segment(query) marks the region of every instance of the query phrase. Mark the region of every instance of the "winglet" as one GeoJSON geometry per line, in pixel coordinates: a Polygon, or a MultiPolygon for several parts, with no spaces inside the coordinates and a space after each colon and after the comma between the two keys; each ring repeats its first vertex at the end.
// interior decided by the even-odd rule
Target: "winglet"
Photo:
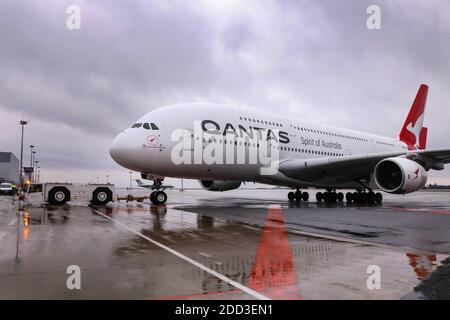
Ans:
{"type": "Polygon", "coordinates": [[[417,148],[421,149],[425,148],[426,145],[427,129],[423,130],[424,115],[426,103],[428,92],[428,85],[422,84],[419,89],[400,133],[399,138],[402,141],[407,144],[409,149],[412,150],[417,148]]]}

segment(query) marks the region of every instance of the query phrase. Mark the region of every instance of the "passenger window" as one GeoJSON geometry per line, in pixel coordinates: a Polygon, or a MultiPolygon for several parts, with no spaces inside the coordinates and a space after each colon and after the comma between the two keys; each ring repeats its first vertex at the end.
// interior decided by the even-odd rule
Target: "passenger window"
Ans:
{"type": "Polygon", "coordinates": [[[142,123],[138,123],[134,124],[131,128],[140,128],[142,125],[142,123]]]}
{"type": "Polygon", "coordinates": [[[151,123],[151,129],[154,130],[159,130],[159,128],[153,123],[151,123]]]}
{"type": "Polygon", "coordinates": [[[143,126],[144,129],[150,130],[150,126],[149,123],[144,123],[143,126]]]}

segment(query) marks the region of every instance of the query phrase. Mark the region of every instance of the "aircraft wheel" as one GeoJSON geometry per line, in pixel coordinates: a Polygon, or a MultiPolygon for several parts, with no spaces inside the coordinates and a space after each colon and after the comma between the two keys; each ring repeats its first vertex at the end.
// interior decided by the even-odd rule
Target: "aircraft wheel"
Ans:
{"type": "Polygon", "coordinates": [[[381,193],[377,192],[375,195],[375,199],[376,203],[381,203],[383,199],[383,197],[381,193]]]}
{"type": "Polygon", "coordinates": [[[328,192],[328,191],[323,194],[323,199],[324,199],[326,203],[331,203],[337,200],[336,199],[335,197],[334,199],[333,192],[328,192]]]}
{"type": "Polygon", "coordinates": [[[375,193],[372,192],[368,192],[366,198],[367,196],[367,202],[370,204],[374,204],[375,202],[375,193]]]}
{"type": "Polygon", "coordinates": [[[350,203],[353,201],[353,194],[351,192],[347,192],[346,195],[346,200],[349,204],[350,203]]]}
{"type": "Polygon", "coordinates": [[[289,201],[294,201],[295,199],[295,193],[294,192],[290,192],[289,191],[288,196],[289,201]]]}
{"type": "Polygon", "coordinates": [[[321,202],[324,198],[322,192],[317,192],[316,194],[316,198],[317,202],[321,202]]]}
{"type": "Polygon", "coordinates": [[[336,202],[338,198],[338,197],[336,192],[332,192],[331,195],[331,202],[336,202]]]}
{"type": "Polygon", "coordinates": [[[344,194],[342,192],[338,192],[340,193],[337,193],[337,199],[340,203],[341,202],[344,200],[344,194]]]}
{"type": "Polygon", "coordinates": [[[155,195],[156,191],[153,191],[150,195],[149,197],[151,202],[154,204],[156,204],[155,195]]]}
{"type": "Polygon", "coordinates": [[[302,200],[304,201],[308,201],[309,199],[309,193],[307,192],[303,192],[301,196],[302,200]]]}
{"type": "Polygon", "coordinates": [[[167,200],[167,194],[165,192],[161,191],[157,191],[154,195],[153,197],[154,201],[151,201],[155,204],[164,204],[167,200]]]}

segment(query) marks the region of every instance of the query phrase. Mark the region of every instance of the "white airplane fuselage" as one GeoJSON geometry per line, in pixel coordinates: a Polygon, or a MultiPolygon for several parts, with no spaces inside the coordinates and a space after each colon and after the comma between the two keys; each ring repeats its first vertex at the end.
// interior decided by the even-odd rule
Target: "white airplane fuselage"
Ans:
{"type": "Polygon", "coordinates": [[[219,180],[246,181],[299,188],[304,187],[337,188],[359,188],[361,184],[334,177],[319,177],[305,181],[292,179],[279,172],[273,175],[261,175],[261,164],[235,164],[223,163],[206,164],[184,163],[174,164],[172,151],[180,143],[172,138],[173,132],[178,129],[184,129],[193,132],[195,123],[199,123],[210,131],[214,131],[218,143],[235,137],[223,134],[236,132],[236,137],[240,136],[243,130],[257,134],[264,138],[270,136],[278,141],[279,163],[291,159],[325,159],[343,157],[354,155],[388,152],[404,152],[408,150],[408,145],[397,139],[346,129],[304,122],[299,120],[243,108],[215,104],[197,103],[177,104],[159,108],[146,114],[138,120],[136,124],[148,124],[145,128],[141,126],[124,130],[114,140],[110,149],[111,155],[116,162],[127,169],[161,176],[205,180],[219,180]]]}

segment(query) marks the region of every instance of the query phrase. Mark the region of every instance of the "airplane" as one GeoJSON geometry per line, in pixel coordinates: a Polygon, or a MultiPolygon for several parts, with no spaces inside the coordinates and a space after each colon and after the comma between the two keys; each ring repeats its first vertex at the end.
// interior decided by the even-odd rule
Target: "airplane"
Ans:
{"type": "MultiPolygon", "coordinates": [[[[137,179],[135,180],[138,186],[138,187],[150,189],[155,189],[155,184],[145,184],[141,179],[137,179]]],[[[174,186],[170,185],[163,185],[162,187],[166,188],[164,189],[174,188],[174,186]]]]}
{"type": "Polygon", "coordinates": [[[153,188],[153,184],[145,184],[142,180],[138,179],[135,180],[138,186],[139,187],[144,188],[151,189],[153,188]]]}
{"type": "Polygon", "coordinates": [[[142,179],[153,180],[151,199],[153,204],[164,204],[167,200],[163,182],[165,177],[197,179],[203,188],[210,191],[226,191],[239,188],[243,182],[253,182],[291,188],[287,195],[289,201],[309,201],[309,193],[303,190],[312,188],[326,190],[316,193],[316,200],[330,203],[344,200],[342,189],[351,189],[344,197],[347,202],[373,204],[382,202],[382,193],[373,191],[378,189],[390,194],[405,194],[414,192],[426,185],[428,170],[444,170],[444,165],[450,162],[450,149],[426,150],[428,128],[423,126],[428,87],[422,83],[419,89],[398,137],[394,138],[347,129],[305,122],[301,120],[245,108],[209,103],[181,103],[158,108],[146,114],[130,127],[121,132],[113,141],[110,147],[110,154],[114,161],[127,169],[141,172],[142,179]]]}

